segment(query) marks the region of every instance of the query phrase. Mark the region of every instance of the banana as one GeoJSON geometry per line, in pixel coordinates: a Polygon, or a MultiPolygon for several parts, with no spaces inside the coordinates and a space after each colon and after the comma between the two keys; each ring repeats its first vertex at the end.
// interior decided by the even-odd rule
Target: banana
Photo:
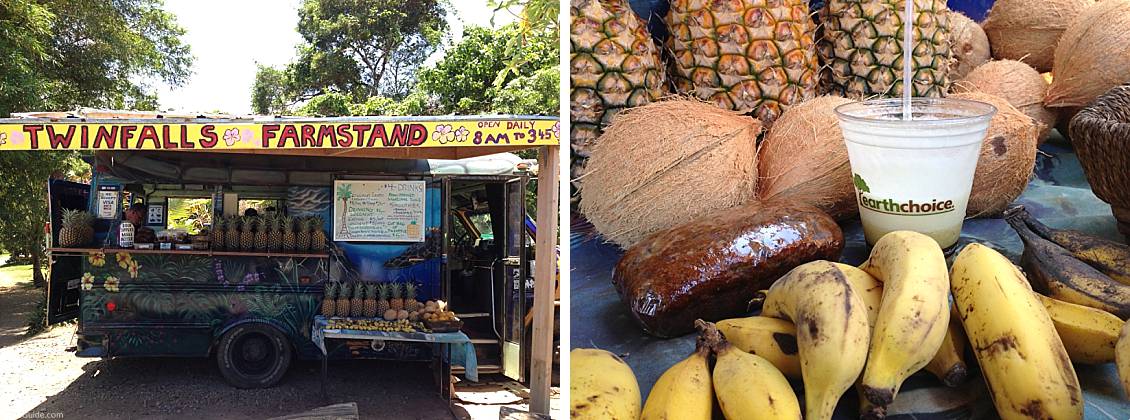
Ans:
{"type": "Polygon", "coordinates": [[[570,418],[575,419],[638,419],[641,409],[641,396],[637,380],[631,368],[616,355],[604,350],[578,348],[570,351],[570,401],[571,407],[570,418]]]}
{"type": "Polygon", "coordinates": [[[654,384],[645,402],[640,420],[684,419],[691,420],[707,420],[711,419],[714,396],[708,361],[711,351],[704,339],[700,336],[697,342],[695,351],[689,356],[666,370],[654,384]]]}
{"type": "Polygon", "coordinates": [[[752,317],[729,319],[717,322],[716,327],[728,340],[731,345],[745,352],[760,356],[770,362],[784,375],[791,378],[801,378],[801,371],[796,336],[796,327],[792,322],[764,316],[754,316],[752,317]]]}
{"type": "Polygon", "coordinates": [[[1021,219],[1015,217],[1005,219],[1019,235],[1024,243],[1025,248],[1021,258],[1021,265],[1027,274],[1033,288],[1040,293],[1057,300],[1091,307],[1109,312],[1124,320],[1130,317],[1130,286],[1116,282],[1098,270],[1077,259],[1065,249],[1033,233],[1021,219]]]}
{"type": "Polygon", "coordinates": [[[883,296],[871,340],[867,363],[861,382],[866,396],[874,405],[885,407],[892,402],[905,379],[928,364],[942,345],[949,323],[948,293],[949,281],[945,258],[937,242],[928,236],[913,231],[895,231],[885,235],[876,242],[868,260],[860,267],[883,283],[883,296]]]}
{"type": "Polygon", "coordinates": [[[1116,362],[1117,372],[1125,394],[1130,398],[1130,323],[1126,323],[1121,330],[1116,346],[1116,362]]]}
{"type": "Polygon", "coordinates": [[[713,350],[716,360],[712,375],[713,384],[720,407],[727,420],[758,419],[801,419],[801,410],[797,397],[785,376],[767,360],[759,356],[747,353],[730,344],[713,324],[698,319],[696,326],[713,350]]]}
{"type": "Polygon", "coordinates": [[[1050,317],[1060,338],[1073,362],[1092,364],[1110,363],[1114,361],[1116,343],[1124,323],[1115,316],[1107,312],[1084,306],[1060,301],[1037,294],[1036,296],[1044,306],[1050,317]]]}
{"type": "Polygon", "coordinates": [[[1004,419],[1036,418],[1081,419],[1083,415],[1083,398],[1076,374],[1048,313],[1032,291],[1023,274],[1003,255],[981,244],[973,243],[965,247],[955,258],[951,275],[953,296],[965,331],[973,348],[998,413],[1004,419]]]}
{"type": "Polygon", "coordinates": [[[1120,243],[1092,236],[1076,231],[1049,228],[1030,215],[1021,207],[1008,214],[1008,218],[1017,218],[1024,222],[1030,230],[1039,236],[1060,246],[1070,252],[1073,256],[1098,270],[1116,281],[1125,285],[1130,285],[1130,246],[1120,243]]]}
{"type": "Polygon", "coordinates": [[[813,261],[797,267],[775,282],[767,292],[762,309],[762,315],[791,321],[796,325],[798,352],[805,391],[805,418],[813,420],[830,419],[838,400],[854,384],[866,361],[869,338],[869,328],[865,304],[840,269],[833,263],[826,261],[813,261]]]}
{"type": "Polygon", "coordinates": [[[941,346],[932,360],[924,368],[949,387],[957,387],[966,380],[968,369],[965,359],[965,348],[967,344],[967,339],[955,308],[951,306],[950,320],[946,334],[941,346]]]}
{"type": "Polygon", "coordinates": [[[869,325],[874,326],[878,316],[883,293],[883,283],[871,275],[859,268],[850,265],[839,263],[832,263],[843,273],[855,292],[860,296],[864,303],[866,308],[869,325]]]}
{"type": "Polygon", "coordinates": [[[856,389],[859,401],[859,411],[861,420],[876,420],[885,418],[886,414],[886,407],[877,406],[868,400],[861,386],[856,386],[855,389],[856,389]]]}

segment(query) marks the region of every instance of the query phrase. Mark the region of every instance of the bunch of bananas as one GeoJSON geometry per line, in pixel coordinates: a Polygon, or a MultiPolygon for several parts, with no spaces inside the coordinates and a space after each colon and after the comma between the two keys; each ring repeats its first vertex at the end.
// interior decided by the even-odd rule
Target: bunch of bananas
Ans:
{"type": "Polygon", "coordinates": [[[420,322],[413,322],[406,320],[389,321],[376,319],[330,319],[327,325],[327,329],[342,329],[366,331],[401,332],[408,332],[427,331],[426,327],[420,322]]]}
{"type": "Polygon", "coordinates": [[[953,388],[967,379],[966,351],[971,346],[1001,418],[1082,418],[1083,396],[1072,363],[1117,363],[1124,386],[1130,389],[1130,325],[1123,321],[1130,299],[1121,289],[1130,286],[1130,247],[1072,232],[1051,229],[1015,210],[1007,217],[1027,245],[1022,260],[1027,277],[1003,255],[979,243],[965,246],[948,271],[941,248],[927,236],[907,231],[891,232],[876,243],[868,260],[859,267],[818,260],[794,268],[754,301],[762,306],[760,316],[698,323],[700,334],[696,351],[664,372],[641,407],[638,385],[629,367],[612,354],[594,349],[573,352],[573,418],[656,418],[709,419],[716,398],[727,418],[800,418],[799,407],[784,378],[801,379],[805,389],[805,419],[828,419],[843,394],[853,387],[859,396],[862,416],[881,419],[907,377],[923,369],[953,388]],[[773,407],[761,404],[772,399],[773,407]]]}

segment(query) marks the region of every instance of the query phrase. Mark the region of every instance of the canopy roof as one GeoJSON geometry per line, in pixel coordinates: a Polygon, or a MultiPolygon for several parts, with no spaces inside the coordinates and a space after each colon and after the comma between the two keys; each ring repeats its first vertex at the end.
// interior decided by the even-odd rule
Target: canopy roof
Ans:
{"type": "Polygon", "coordinates": [[[559,123],[555,117],[501,115],[479,116],[400,117],[380,116],[318,118],[291,117],[163,114],[146,112],[81,109],[73,112],[42,112],[14,114],[12,118],[0,119],[0,150],[100,150],[127,151],[150,150],[268,155],[413,159],[458,159],[520,150],[540,146],[557,146],[560,141],[559,123]]]}

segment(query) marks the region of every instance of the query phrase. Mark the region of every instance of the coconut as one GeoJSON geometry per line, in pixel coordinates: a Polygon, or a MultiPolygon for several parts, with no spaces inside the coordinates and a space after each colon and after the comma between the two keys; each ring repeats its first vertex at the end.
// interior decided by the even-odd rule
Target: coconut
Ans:
{"type": "Polygon", "coordinates": [[[741,204],[755,195],[756,173],[756,140],[762,126],[756,119],[694,100],[672,99],[620,111],[594,145],[581,182],[581,211],[605,239],[627,248],[652,233],[673,227],[712,211],[741,204]]]}
{"type": "Polygon", "coordinates": [[[967,217],[995,216],[1001,212],[1024,191],[1035,164],[1037,137],[1040,130],[1038,123],[1014,107],[1004,98],[981,92],[969,92],[949,95],[950,98],[973,100],[988,103],[997,108],[981,148],[966,213],[967,217]]]}
{"type": "Polygon", "coordinates": [[[952,43],[951,50],[954,54],[955,62],[951,67],[950,79],[958,79],[964,76],[977,67],[990,60],[990,47],[988,38],[981,26],[960,12],[953,12],[950,16],[950,38],[952,43]]]}
{"type": "Polygon", "coordinates": [[[785,199],[814,205],[838,220],[851,218],[858,214],[847,151],[838,120],[833,111],[836,106],[855,101],[841,97],[823,96],[792,107],[782,114],[765,136],[758,150],[758,197],[764,199],[785,199]]]}
{"type": "Polygon", "coordinates": [[[982,26],[989,40],[993,58],[1019,60],[1042,72],[1052,70],[1055,49],[1058,41],[1070,22],[1088,6],[1094,4],[1094,0],[996,0],[982,26]]]}
{"type": "Polygon", "coordinates": [[[1046,94],[1048,83],[1044,77],[1033,68],[1022,62],[1011,60],[1002,60],[986,63],[976,68],[962,79],[953,84],[953,92],[979,91],[1003,98],[1016,108],[1041,125],[1038,139],[1042,142],[1056,123],[1057,117],[1056,113],[1044,107],[1043,99],[1046,94]]]}
{"type": "Polygon", "coordinates": [[[1085,10],[1074,19],[1063,34],[1055,51],[1054,78],[1049,88],[1044,102],[1047,107],[1083,107],[1102,94],[1114,87],[1130,81],[1130,54],[1126,50],[1130,42],[1130,0],[1104,0],[1085,10]]]}

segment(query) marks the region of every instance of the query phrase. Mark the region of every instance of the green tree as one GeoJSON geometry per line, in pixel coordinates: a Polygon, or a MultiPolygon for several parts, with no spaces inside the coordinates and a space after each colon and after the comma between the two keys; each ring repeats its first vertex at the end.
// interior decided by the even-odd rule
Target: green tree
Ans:
{"type": "MultiPolygon", "coordinates": [[[[179,39],[184,33],[171,14],[164,11],[160,0],[117,0],[110,2],[91,0],[0,0],[0,71],[0,115],[39,110],[66,110],[80,107],[156,109],[156,96],[146,81],[158,80],[177,86],[188,79],[192,58],[189,48],[179,39]]],[[[0,182],[0,241],[0,248],[13,253],[30,256],[34,265],[35,284],[43,284],[41,265],[44,253],[42,228],[48,217],[43,184],[52,176],[72,179],[88,176],[78,153],[70,152],[0,152],[0,168],[5,168],[4,182],[0,182]]]]}
{"type": "Polygon", "coordinates": [[[281,115],[287,113],[290,99],[292,95],[290,83],[291,79],[286,71],[263,65],[257,63],[257,70],[252,88],[252,108],[254,113],[262,115],[281,115]]]}
{"type": "Polygon", "coordinates": [[[410,92],[416,70],[441,43],[447,31],[447,0],[305,0],[299,11],[298,31],[307,43],[299,47],[298,58],[291,68],[299,99],[307,99],[325,92],[337,92],[347,94],[360,100],[371,96],[402,97],[410,92]]]}

